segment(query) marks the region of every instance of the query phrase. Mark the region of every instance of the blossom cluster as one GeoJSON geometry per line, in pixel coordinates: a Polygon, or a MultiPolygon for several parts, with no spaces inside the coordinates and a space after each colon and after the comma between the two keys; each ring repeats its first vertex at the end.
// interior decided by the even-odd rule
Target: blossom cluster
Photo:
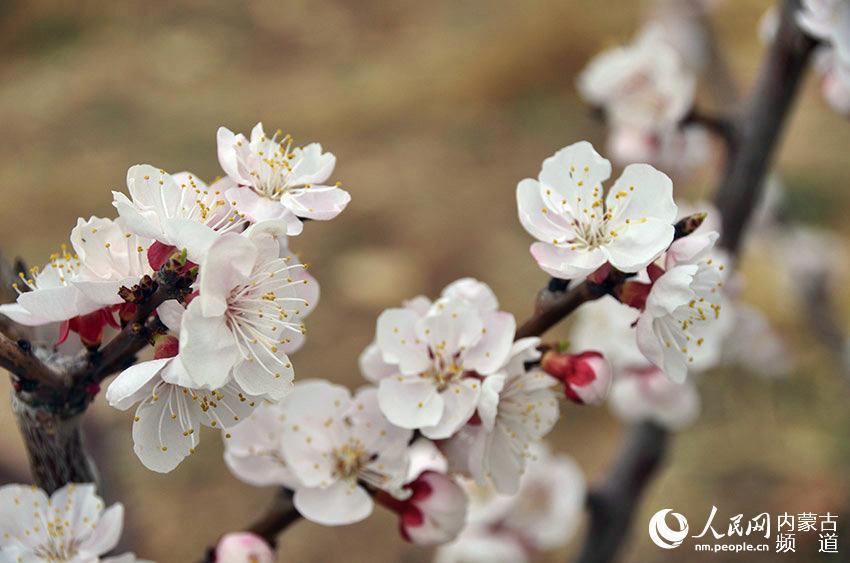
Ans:
{"type": "Polygon", "coordinates": [[[375,339],[360,356],[360,368],[368,383],[352,394],[345,388],[323,380],[301,380],[280,403],[264,403],[234,429],[226,445],[225,461],[238,478],[255,485],[279,485],[294,490],[294,505],[307,519],[327,525],[349,524],[367,518],[376,503],[398,513],[402,537],[419,544],[442,544],[456,537],[464,526],[467,500],[458,479],[469,478],[504,495],[516,495],[527,463],[559,417],[557,380],[540,369],[537,337],[515,340],[516,323],[512,315],[500,310],[496,296],[485,283],[466,277],[447,286],[435,301],[419,296],[379,315],[375,339]]]}
{"type": "Polygon", "coordinates": [[[61,340],[76,331],[85,345],[96,350],[107,326],[120,327],[133,319],[153,288],[180,277],[186,290],[173,292],[157,307],[151,336],[155,349],[154,359],[138,363],[123,371],[110,385],[106,396],[111,405],[122,410],[136,406],[133,427],[134,449],[143,464],[154,471],[169,472],[198,447],[201,426],[227,431],[264,401],[278,401],[291,390],[295,370],[289,356],[304,343],[304,320],[318,301],[319,286],[288,246],[288,237],[300,233],[304,220],[330,220],[343,210],[351,197],[337,185],[325,185],[335,167],[335,157],[316,144],[296,148],[290,136],[267,136],[259,123],[248,138],[221,127],[218,134],[218,157],[225,176],[208,185],[191,172],[171,174],[150,165],[134,165],[127,172],[127,192],[112,192],[117,217],[80,219],[70,234],[71,247],[63,246],[44,267],[20,276],[18,302],[0,307],[0,312],[20,323],[32,326],[60,323],[61,340]]]}

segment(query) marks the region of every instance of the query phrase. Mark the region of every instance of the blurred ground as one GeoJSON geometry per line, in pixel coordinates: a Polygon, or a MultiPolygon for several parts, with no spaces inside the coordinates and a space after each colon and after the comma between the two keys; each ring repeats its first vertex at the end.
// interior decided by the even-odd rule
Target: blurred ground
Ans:
{"type": "MultiPolygon", "coordinates": [[[[603,131],[577,99],[572,83],[592,53],[629,37],[639,22],[641,3],[570,0],[400,2],[311,0],[210,3],[194,0],[117,3],[4,0],[0,5],[0,237],[3,251],[39,264],[65,238],[79,215],[112,215],[110,189],[123,189],[127,167],[144,161],[172,171],[187,169],[209,179],[218,175],[214,132],[220,124],[245,133],[258,119],[292,133],[299,142],[319,141],[339,157],[335,176],[353,195],[352,205],[332,224],[310,225],[294,243],[322,285],[322,302],[309,320],[310,338],[295,360],[299,377],[323,377],[358,386],[357,355],[372,338],[377,313],[419,293],[434,295],[449,281],[468,274],[490,283],[507,309],[524,318],[545,278],[528,255],[529,238],[515,218],[514,190],[518,179],[537,174],[541,160],[562,146],[586,138],[602,147],[603,131]]],[[[796,307],[758,252],[749,254],[743,268],[750,274],[748,296],[778,323],[800,361],[788,381],[765,381],[744,373],[718,372],[703,381],[705,413],[695,427],[676,438],[670,465],[648,492],[626,561],[677,561],[682,554],[663,553],[649,542],[645,529],[649,516],[664,506],[699,515],[717,504],[724,519],[736,513],[830,511],[850,523],[850,415],[847,408],[848,386],[797,317],[796,307]]],[[[238,483],[223,466],[218,436],[206,431],[200,452],[167,477],[145,471],[132,452],[129,414],[112,411],[101,402],[97,406],[99,463],[111,480],[106,495],[127,505],[127,547],[164,563],[194,561],[220,533],[241,527],[262,509],[271,493],[238,483]]],[[[849,125],[830,113],[810,80],[785,140],[778,168],[788,180],[793,216],[847,233],[849,125]]],[[[330,530],[302,521],[282,538],[281,561],[428,561],[430,554],[400,541],[391,517],[379,510],[365,524],[330,530]]],[[[552,441],[556,448],[574,455],[592,480],[602,474],[617,446],[622,428],[605,410],[567,408],[552,441]]],[[[715,20],[742,83],[748,84],[761,50],[754,31],[766,0],[726,0],[715,20]]],[[[0,445],[4,462],[23,464],[21,443],[6,407],[2,407],[0,445]]],[[[677,194],[705,195],[710,177],[676,183],[677,194]]],[[[812,561],[818,548],[799,538],[797,561],[812,561]]],[[[542,560],[563,561],[566,554],[557,552],[542,560]]],[[[841,303],[848,304],[848,289],[842,286],[841,303]]]]}

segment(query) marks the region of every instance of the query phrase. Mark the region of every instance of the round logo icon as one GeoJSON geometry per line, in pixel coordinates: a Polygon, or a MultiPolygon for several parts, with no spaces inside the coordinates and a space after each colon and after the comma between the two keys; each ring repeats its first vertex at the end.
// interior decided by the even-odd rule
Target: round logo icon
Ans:
{"type": "Polygon", "coordinates": [[[687,519],[681,514],[672,511],[672,509],[666,508],[655,513],[649,521],[648,531],[651,539],[657,546],[666,549],[673,549],[679,546],[687,536],[689,529],[687,519]],[[672,529],[667,525],[666,516],[670,513],[678,523],[678,530],[672,529]]]}

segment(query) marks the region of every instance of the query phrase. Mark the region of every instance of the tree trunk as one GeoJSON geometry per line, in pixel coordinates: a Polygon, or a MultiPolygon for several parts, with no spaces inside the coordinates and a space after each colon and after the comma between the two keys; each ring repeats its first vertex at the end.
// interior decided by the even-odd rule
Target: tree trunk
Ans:
{"type": "Polygon", "coordinates": [[[50,494],[68,483],[97,483],[96,468],[84,449],[81,425],[81,414],[68,417],[26,404],[13,394],[12,399],[12,408],[26,448],[35,484],[50,494]]]}

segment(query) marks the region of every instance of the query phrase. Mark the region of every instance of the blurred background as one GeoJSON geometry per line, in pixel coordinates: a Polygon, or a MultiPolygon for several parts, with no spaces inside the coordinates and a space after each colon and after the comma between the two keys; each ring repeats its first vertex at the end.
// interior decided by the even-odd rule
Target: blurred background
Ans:
{"type": "MultiPolygon", "coordinates": [[[[354,201],[332,224],[310,224],[293,243],[322,286],[322,302],[308,321],[311,336],[294,360],[299,377],[322,377],[354,387],[362,384],[356,357],[372,339],[379,312],[417,294],[436,295],[446,283],[468,274],[491,284],[504,308],[522,320],[530,312],[536,292],[548,281],[527,252],[531,239],[517,222],[514,190],[518,180],[537,174],[542,160],[564,145],[586,138],[603,150],[605,131],[575,94],[574,79],[593,53],[631,38],[647,7],[641,2],[601,3],[597,0],[380,1],[306,0],[211,3],[189,0],[124,3],[4,0],[0,12],[0,248],[39,266],[68,235],[78,216],[113,216],[110,189],[124,190],[127,167],[146,162],[171,171],[189,170],[209,180],[219,175],[214,134],[219,125],[247,133],[257,120],[292,133],[299,144],[317,140],[338,156],[335,178],[351,192],[354,201]]],[[[751,246],[741,262],[746,281],[744,300],[766,311],[797,360],[788,378],[761,378],[725,367],[702,379],[703,415],[693,427],[675,436],[667,467],[648,490],[623,559],[632,562],[681,560],[682,554],[661,552],[647,538],[646,521],[660,507],[706,515],[715,504],[723,521],[736,513],[829,511],[850,524],[850,381],[805,320],[806,311],[765,253],[751,246]]],[[[106,500],[126,504],[125,547],[159,562],[194,562],[221,533],[242,528],[262,511],[274,491],[249,487],[228,474],[218,435],[205,431],[200,451],[167,476],[146,471],[131,451],[131,414],[112,410],[100,399],[89,414],[89,439],[104,477],[106,500]]],[[[776,163],[788,189],[786,211],[793,219],[847,233],[849,124],[831,112],[811,78],[800,98],[776,163]]],[[[393,516],[379,508],[367,522],[334,530],[300,521],[281,538],[280,561],[429,561],[432,553],[402,542],[393,516]]],[[[606,410],[566,406],[551,440],[554,449],[574,456],[592,483],[605,474],[624,429],[606,410]]],[[[713,15],[719,38],[743,87],[748,88],[763,50],[755,32],[768,0],[725,0],[713,15]]],[[[0,461],[27,479],[23,448],[7,406],[0,406],[0,461]]],[[[711,197],[713,172],[675,181],[677,198],[711,197]]],[[[798,551],[786,560],[811,561],[817,557],[817,534],[798,536],[798,551]]],[[[839,320],[850,316],[850,288],[833,287],[839,320]]],[[[542,555],[540,561],[564,561],[566,551],[542,555]]],[[[843,246],[822,250],[846,260],[843,246]]],[[[685,553],[691,559],[719,560],[716,556],[685,553]]],[[[838,544],[847,553],[850,535],[844,534],[838,544]]],[[[572,554],[581,542],[577,537],[567,549],[572,554]]]]}

